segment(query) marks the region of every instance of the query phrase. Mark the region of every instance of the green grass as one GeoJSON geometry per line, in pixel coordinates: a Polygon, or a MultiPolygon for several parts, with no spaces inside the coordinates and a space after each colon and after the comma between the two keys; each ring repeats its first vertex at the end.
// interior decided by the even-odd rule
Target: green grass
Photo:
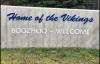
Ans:
{"type": "Polygon", "coordinates": [[[1,64],[99,64],[99,50],[95,49],[89,49],[73,48],[23,48],[19,49],[1,49],[1,64]]]}

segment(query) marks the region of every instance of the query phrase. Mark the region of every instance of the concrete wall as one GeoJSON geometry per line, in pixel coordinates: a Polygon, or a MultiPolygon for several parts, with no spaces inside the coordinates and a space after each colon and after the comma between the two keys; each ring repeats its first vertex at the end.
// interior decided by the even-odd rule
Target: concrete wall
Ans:
{"type": "Polygon", "coordinates": [[[26,47],[24,48],[33,47],[43,47],[47,48],[56,47],[73,47],[90,48],[99,48],[99,11],[97,10],[89,10],[73,9],[66,9],[52,8],[48,8],[32,7],[28,7],[12,6],[6,6],[2,5],[1,8],[1,47],[4,48],[22,48],[26,47]],[[62,20],[60,20],[56,22],[48,22],[44,20],[42,23],[37,23],[37,22],[33,20],[28,22],[29,21],[9,21],[8,17],[7,19],[7,14],[13,12],[14,12],[20,15],[27,15],[31,16],[30,15],[34,17],[38,15],[45,14],[47,17],[47,15],[55,13],[55,14],[59,16],[60,15],[66,13],[71,14],[71,15],[75,14],[79,15],[83,17],[92,17],[94,18],[94,22],[84,24],[80,22],[62,22],[62,20]],[[67,34],[59,34],[55,32],[49,32],[45,34],[43,33],[12,33],[11,30],[13,28],[25,28],[42,29],[54,30],[57,29],[89,29],[89,34],[69,34],[71,35],[67,34]]]}

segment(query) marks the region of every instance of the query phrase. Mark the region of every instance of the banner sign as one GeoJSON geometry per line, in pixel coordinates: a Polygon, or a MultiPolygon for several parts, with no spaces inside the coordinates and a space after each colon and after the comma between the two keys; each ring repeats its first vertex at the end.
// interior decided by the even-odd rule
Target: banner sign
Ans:
{"type": "Polygon", "coordinates": [[[92,10],[74,9],[69,9],[53,8],[49,8],[33,7],[29,7],[13,6],[9,6],[1,5],[1,47],[4,48],[27,48],[32,47],[41,48],[39,47],[46,48],[52,48],[69,47],[73,47],[90,48],[99,48],[99,10],[92,10]]]}

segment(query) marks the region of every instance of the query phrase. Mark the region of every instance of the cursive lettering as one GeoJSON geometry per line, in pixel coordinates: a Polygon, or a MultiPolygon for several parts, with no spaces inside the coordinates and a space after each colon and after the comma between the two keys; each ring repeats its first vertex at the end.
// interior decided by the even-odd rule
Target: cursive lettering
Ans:
{"type": "Polygon", "coordinates": [[[32,16],[19,16],[18,14],[14,13],[11,13],[7,14],[7,15],[10,21],[11,20],[26,20],[31,21],[32,20],[32,16]]]}

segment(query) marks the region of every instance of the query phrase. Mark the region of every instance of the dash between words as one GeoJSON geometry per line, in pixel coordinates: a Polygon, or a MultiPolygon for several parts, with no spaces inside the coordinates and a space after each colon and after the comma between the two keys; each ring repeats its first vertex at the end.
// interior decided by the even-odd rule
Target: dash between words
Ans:
{"type": "MultiPolygon", "coordinates": [[[[64,22],[82,22],[84,24],[91,22],[95,21],[94,20],[91,16],[90,18],[88,17],[82,17],[79,15],[75,15],[77,14],[72,15],[65,13],[67,14],[63,14],[59,16],[55,15],[57,14],[52,14],[48,15],[45,17],[45,15],[45,14],[40,15],[42,16],[35,16],[34,20],[39,23],[41,23],[43,20],[48,21],[58,21],[60,19],[64,22]],[[44,16],[45,18],[44,20],[44,16]]],[[[19,15],[16,13],[11,13],[7,14],[7,16],[9,20],[10,22],[10,20],[15,21],[29,21],[33,20],[33,17],[31,16],[27,16],[19,15]]]]}

